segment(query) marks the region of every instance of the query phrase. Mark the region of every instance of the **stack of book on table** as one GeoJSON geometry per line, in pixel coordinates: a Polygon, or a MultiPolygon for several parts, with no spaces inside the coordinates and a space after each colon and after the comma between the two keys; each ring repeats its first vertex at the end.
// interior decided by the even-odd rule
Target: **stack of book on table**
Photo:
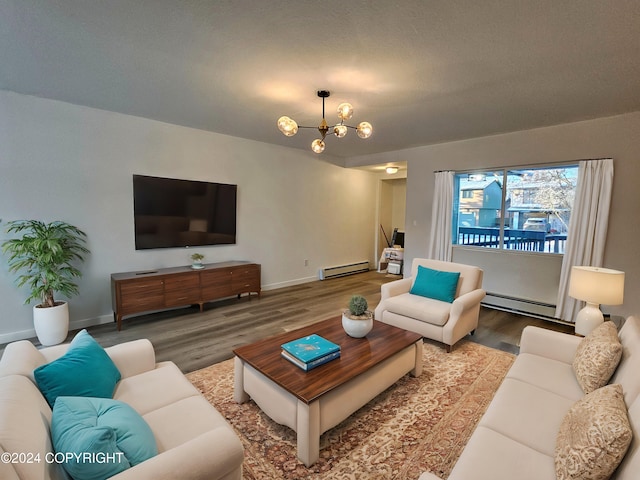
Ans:
{"type": "Polygon", "coordinates": [[[340,357],[340,346],[316,334],[312,334],[281,345],[282,349],[281,355],[286,359],[306,371],[310,370],[323,364],[340,357]]]}

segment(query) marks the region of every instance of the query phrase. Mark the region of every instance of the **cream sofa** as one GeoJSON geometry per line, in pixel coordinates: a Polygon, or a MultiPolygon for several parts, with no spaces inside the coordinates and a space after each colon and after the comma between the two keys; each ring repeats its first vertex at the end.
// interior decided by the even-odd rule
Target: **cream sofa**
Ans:
{"type": "Polygon", "coordinates": [[[381,285],[381,300],[374,312],[375,319],[403,329],[418,333],[425,337],[445,344],[448,352],[458,340],[477,329],[480,307],[480,303],[487,293],[482,289],[483,271],[478,267],[449,262],[419,258],[415,258],[412,263],[411,276],[381,285]],[[455,298],[452,303],[410,293],[416,278],[419,266],[446,272],[460,272],[455,298]]]}
{"type": "MultiPolygon", "coordinates": [[[[581,337],[529,326],[523,332],[520,352],[449,476],[448,480],[556,480],[556,474],[554,461],[557,436],[562,422],[570,408],[585,395],[576,377],[572,363],[581,337]]],[[[631,444],[622,462],[611,478],[618,480],[635,480],[640,478],[640,369],[640,318],[629,317],[618,334],[622,345],[622,358],[609,384],[621,384],[633,436],[631,444]]],[[[419,480],[434,480],[439,477],[425,471],[419,480]]]]}
{"type": "MultiPolygon", "coordinates": [[[[128,403],[143,417],[153,432],[159,454],[111,478],[122,480],[139,480],[212,479],[239,480],[242,476],[243,450],[242,444],[226,421],[192,385],[172,362],[156,362],[154,350],[149,340],[136,340],[104,349],[122,374],[112,398],[128,403]]],[[[46,461],[48,452],[53,452],[50,431],[52,410],[34,383],[33,370],[37,367],[56,359],[66,352],[68,344],[45,348],[38,350],[28,340],[8,344],[0,362],[0,454],[3,460],[0,464],[0,478],[4,480],[52,480],[69,478],[59,464],[46,461]],[[7,462],[13,453],[15,462],[7,462]]]]}

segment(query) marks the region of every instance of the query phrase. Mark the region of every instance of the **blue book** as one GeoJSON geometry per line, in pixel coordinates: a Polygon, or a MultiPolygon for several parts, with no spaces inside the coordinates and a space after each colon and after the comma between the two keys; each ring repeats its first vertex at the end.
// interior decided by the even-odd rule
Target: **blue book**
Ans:
{"type": "Polygon", "coordinates": [[[289,353],[285,350],[282,350],[281,355],[286,359],[297,366],[305,371],[308,371],[314,368],[324,364],[330,361],[340,357],[340,349],[324,356],[318,358],[310,362],[303,362],[298,359],[289,353]]]}
{"type": "Polygon", "coordinates": [[[287,352],[304,363],[308,363],[332,353],[340,350],[340,346],[323,338],[316,334],[314,334],[286,343],[280,346],[287,352]]]}

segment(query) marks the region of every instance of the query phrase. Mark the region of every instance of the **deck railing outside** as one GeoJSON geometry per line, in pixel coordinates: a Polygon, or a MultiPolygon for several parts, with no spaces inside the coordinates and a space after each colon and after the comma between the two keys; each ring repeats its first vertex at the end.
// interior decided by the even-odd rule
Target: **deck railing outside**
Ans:
{"type": "MultiPolygon", "coordinates": [[[[539,231],[512,229],[504,228],[504,248],[513,250],[532,251],[552,253],[564,253],[567,234],[547,233],[543,231],[539,231]]],[[[458,245],[468,245],[495,248],[499,248],[500,242],[500,228],[472,227],[458,227],[458,245]]]]}

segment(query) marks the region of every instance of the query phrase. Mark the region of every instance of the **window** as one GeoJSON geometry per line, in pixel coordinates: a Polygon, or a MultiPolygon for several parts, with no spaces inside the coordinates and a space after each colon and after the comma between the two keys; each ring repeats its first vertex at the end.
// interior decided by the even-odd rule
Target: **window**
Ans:
{"type": "Polygon", "coordinates": [[[453,215],[453,244],[468,245],[480,247],[564,254],[569,222],[575,196],[578,168],[576,164],[570,166],[518,169],[505,169],[456,174],[454,187],[457,194],[454,200],[453,215]]]}

